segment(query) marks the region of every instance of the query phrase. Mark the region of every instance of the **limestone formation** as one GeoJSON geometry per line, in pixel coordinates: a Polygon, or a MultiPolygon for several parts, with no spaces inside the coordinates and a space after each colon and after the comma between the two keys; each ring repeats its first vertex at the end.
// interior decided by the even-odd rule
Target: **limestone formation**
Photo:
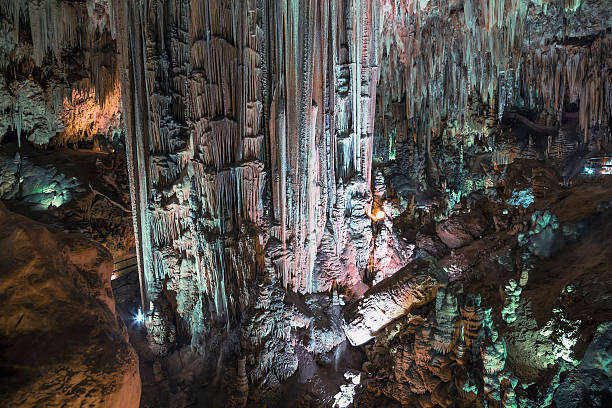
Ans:
{"type": "Polygon", "coordinates": [[[96,406],[130,408],[139,406],[141,385],[137,356],[128,339],[124,324],[115,312],[115,304],[110,287],[111,257],[106,249],[79,236],[54,233],[41,225],[26,218],[10,213],[0,202],[0,262],[3,266],[1,292],[2,298],[0,331],[3,347],[2,356],[6,369],[12,374],[4,380],[1,389],[3,405],[13,407],[33,407],[96,406]]]}
{"type": "Polygon", "coordinates": [[[389,278],[381,282],[370,289],[359,300],[346,306],[344,313],[345,325],[344,330],[352,345],[360,345],[373,338],[376,333],[394,320],[408,313],[412,307],[420,306],[434,298],[439,287],[446,284],[447,278],[445,271],[431,258],[425,258],[416,260],[389,278]]]}
{"type": "Polygon", "coordinates": [[[29,315],[5,314],[16,329],[6,329],[8,351],[15,349],[15,368],[47,364],[55,385],[86,378],[82,384],[45,389],[34,383],[39,402],[14,393],[24,405],[61,405],[61,399],[76,398],[65,405],[112,405],[132,386],[124,406],[138,404],[133,352],[113,310],[108,284],[102,248],[85,249],[49,230],[79,231],[107,247],[116,256],[113,287],[121,299],[117,308],[142,359],[142,407],[221,406],[334,406],[484,407],[605,405],[605,361],[593,362],[605,347],[608,314],[612,186],[612,7],[604,0],[0,0],[0,196],[12,210],[48,224],[6,235],[2,262],[34,275],[8,274],[0,283],[9,297],[35,290],[63,295],[33,298],[44,303],[32,332],[22,332],[29,315]],[[75,375],[23,350],[34,334],[60,332],[50,352],[79,366],[75,375]],[[107,362],[106,376],[80,374],[107,362]],[[39,277],[39,260],[58,280],[39,277]],[[28,237],[34,260],[25,259],[23,237],[28,237]],[[74,308],[74,299],[106,308],[74,308]]]}
{"type": "Polygon", "coordinates": [[[473,212],[457,218],[451,218],[436,225],[436,232],[441,241],[450,248],[458,248],[469,244],[472,240],[481,236],[484,231],[484,221],[481,214],[477,212],[473,212]]]}
{"type": "Polygon", "coordinates": [[[522,291],[521,287],[517,285],[516,280],[510,280],[508,284],[504,287],[505,299],[505,305],[501,312],[502,314],[502,319],[507,323],[513,323],[516,319],[515,312],[517,307],[520,300],[520,295],[522,291]]]}

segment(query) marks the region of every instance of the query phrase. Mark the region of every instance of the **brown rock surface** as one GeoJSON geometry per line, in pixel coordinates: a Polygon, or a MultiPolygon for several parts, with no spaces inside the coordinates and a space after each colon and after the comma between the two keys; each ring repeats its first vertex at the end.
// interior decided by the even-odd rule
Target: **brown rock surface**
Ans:
{"type": "Polygon", "coordinates": [[[1,377],[0,399],[5,407],[139,407],[141,387],[137,355],[129,342],[125,326],[116,314],[110,283],[112,258],[106,249],[79,236],[51,232],[42,225],[23,217],[9,212],[0,201],[0,341],[1,377]]]}
{"type": "Polygon", "coordinates": [[[441,241],[450,248],[458,248],[467,245],[480,236],[485,230],[486,221],[481,213],[477,211],[472,211],[471,213],[462,215],[458,217],[454,217],[444,221],[436,225],[436,232],[441,241]]]}
{"type": "Polygon", "coordinates": [[[433,258],[422,258],[414,261],[390,277],[384,280],[367,291],[361,299],[348,305],[344,312],[345,325],[344,329],[347,337],[352,345],[361,345],[374,337],[375,333],[394,320],[404,315],[414,306],[423,305],[435,297],[439,287],[446,284],[448,279],[446,273],[433,258]]]}

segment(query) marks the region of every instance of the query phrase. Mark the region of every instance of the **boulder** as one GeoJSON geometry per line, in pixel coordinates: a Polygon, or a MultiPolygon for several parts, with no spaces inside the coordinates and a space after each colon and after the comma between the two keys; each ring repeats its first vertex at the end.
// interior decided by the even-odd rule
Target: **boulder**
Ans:
{"type": "Polygon", "coordinates": [[[439,287],[445,285],[448,281],[447,275],[443,268],[438,265],[434,258],[427,257],[415,260],[390,277],[382,281],[368,290],[361,299],[350,304],[344,310],[344,331],[351,344],[355,346],[363,344],[370,340],[381,329],[394,320],[406,314],[414,306],[419,306],[429,302],[435,297],[439,287]]]}
{"type": "Polygon", "coordinates": [[[41,224],[9,212],[0,201],[0,317],[0,351],[3,368],[1,374],[0,399],[5,407],[74,407],[78,406],[135,408],[139,406],[141,389],[137,355],[128,340],[126,328],[116,313],[110,282],[112,259],[107,249],[80,236],[51,232],[41,224]]]}
{"type": "Polygon", "coordinates": [[[592,406],[604,406],[611,396],[610,387],[612,380],[612,322],[607,322],[599,325],[591,343],[588,347],[580,364],[576,367],[566,372],[563,379],[554,394],[554,402],[558,408],[574,408],[592,406]]]}
{"type": "Polygon", "coordinates": [[[441,222],[436,225],[436,232],[441,241],[450,248],[458,248],[469,244],[476,238],[480,237],[485,230],[486,221],[483,215],[477,211],[472,211],[468,214],[464,214],[441,222]]]}

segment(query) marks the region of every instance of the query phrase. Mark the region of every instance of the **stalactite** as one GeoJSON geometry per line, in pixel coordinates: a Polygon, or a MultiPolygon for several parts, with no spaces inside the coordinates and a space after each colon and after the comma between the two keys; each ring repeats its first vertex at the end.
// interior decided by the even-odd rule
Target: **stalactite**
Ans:
{"type": "Polygon", "coordinates": [[[530,50],[524,59],[520,69],[521,75],[522,93],[527,96],[526,102],[527,106],[533,109],[543,109],[549,112],[561,123],[565,107],[565,101],[579,104],[579,110],[578,115],[580,128],[583,132],[583,143],[587,143],[587,135],[590,128],[606,122],[612,113],[612,100],[610,96],[610,62],[604,56],[612,52],[612,36],[606,35],[595,39],[589,46],[560,46],[556,44],[534,50],[530,50]],[[541,90],[537,93],[529,92],[530,89],[541,90]]]}
{"type": "MultiPolygon", "coordinates": [[[[523,100],[529,109],[545,109],[561,123],[566,101],[579,103],[580,124],[586,142],[588,128],[608,120],[610,110],[609,89],[609,62],[601,57],[610,53],[609,34],[597,33],[591,45],[565,45],[553,37],[556,33],[551,33],[538,44],[532,44],[529,31],[532,14],[547,6],[522,0],[500,1],[479,1],[465,0],[461,12],[442,2],[436,2],[435,7],[422,9],[413,3],[389,5],[385,0],[381,9],[384,29],[378,88],[385,88],[384,99],[378,102],[382,112],[394,101],[406,100],[406,118],[425,118],[425,123],[416,130],[421,138],[444,119],[456,120],[459,130],[463,132],[466,119],[463,114],[471,93],[476,92],[485,104],[497,104],[494,108],[500,120],[508,106],[515,106],[523,100]]],[[[560,8],[555,5],[555,18],[571,18],[580,1],[560,8]]]]}
{"type": "MultiPolygon", "coordinates": [[[[327,262],[317,251],[323,244],[337,261],[339,256],[348,272],[339,278],[344,286],[358,283],[360,272],[367,268],[373,240],[370,218],[374,123],[378,78],[380,17],[375,0],[358,0],[270,3],[254,0],[238,3],[229,0],[168,2],[159,0],[148,7],[111,1],[111,27],[119,46],[122,93],[128,136],[128,156],[145,292],[162,276],[159,252],[168,265],[173,254],[189,257],[194,266],[203,303],[210,302],[214,310],[210,318],[229,321],[252,300],[248,285],[261,267],[262,251],[270,252],[272,268],[280,285],[301,292],[312,292],[321,289],[321,266],[327,262]],[[244,242],[258,242],[258,253],[246,249],[244,242]],[[270,26],[273,21],[285,23],[270,26]]],[[[194,331],[204,331],[197,323],[188,318],[194,331]]]]}
{"type": "Polygon", "coordinates": [[[90,76],[74,83],[70,87],[62,86],[62,92],[57,97],[56,103],[51,103],[55,107],[61,106],[64,97],[70,98],[73,91],[93,91],[97,103],[103,106],[115,90],[118,81],[116,67],[115,54],[112,50],[112,42],[107,25],[106,13],[99,14],[96,8],[101,5],[99,0],[89,0],[82,2],[76,2],[64,0],[2,0],[0,4],[0,11],[12,19],[14,32],[19,35],[20,19],[25,18],[29,25],[32,44],[32,58],[36,66],[42,67],[48,57],[54,58],[61,67],[62,63],[62,55],[66,49],[75,48],[83,49],[88,57],[84,62],[90,76]]]}

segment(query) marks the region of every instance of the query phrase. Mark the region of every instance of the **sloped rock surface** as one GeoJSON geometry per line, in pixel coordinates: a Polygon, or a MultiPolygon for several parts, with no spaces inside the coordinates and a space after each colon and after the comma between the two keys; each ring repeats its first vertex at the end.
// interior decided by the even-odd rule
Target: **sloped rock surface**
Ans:
{"type": "Polygon", "coordinates": [[[11,213],[0,203],[0,316],[0,352],[2,361],[0,399],[5,407],[60,407],[73,406],[130,408],[139,406],[141,387],[137,355],[129,343],[125,327],[116,314],[110,284],[112,265],[110,254],[105,249],[78,236],[52,233],[43,226],[28,219],[11,213]]]}
{"type": "Polygon", "coordinates": [[[556,391],[554,397],[555,404],[560,408],[565,408],[587,406],[598,406],[605,401],[609,403],[612,398],[612,359],[610,355],[612,340],[612,323],[605,323],[598,328],[593,340],[587,349],[582,361],[575,370],[571,371],[556,391]]]}
{"type": "Polygon", "coordinates": [[[425,304],[434,298],[439,287],[446,284],[447,280],[446,272],[441,268],[433,258],[425,258],[416,260],[389,278],[384,280],[367,291],[359,301],[348,305],[344,312],[345,324],[345,333],[352,345],[361,345],[373,338],[375,333],[394,320],[408,312],[411,307],[425,304]]]}

